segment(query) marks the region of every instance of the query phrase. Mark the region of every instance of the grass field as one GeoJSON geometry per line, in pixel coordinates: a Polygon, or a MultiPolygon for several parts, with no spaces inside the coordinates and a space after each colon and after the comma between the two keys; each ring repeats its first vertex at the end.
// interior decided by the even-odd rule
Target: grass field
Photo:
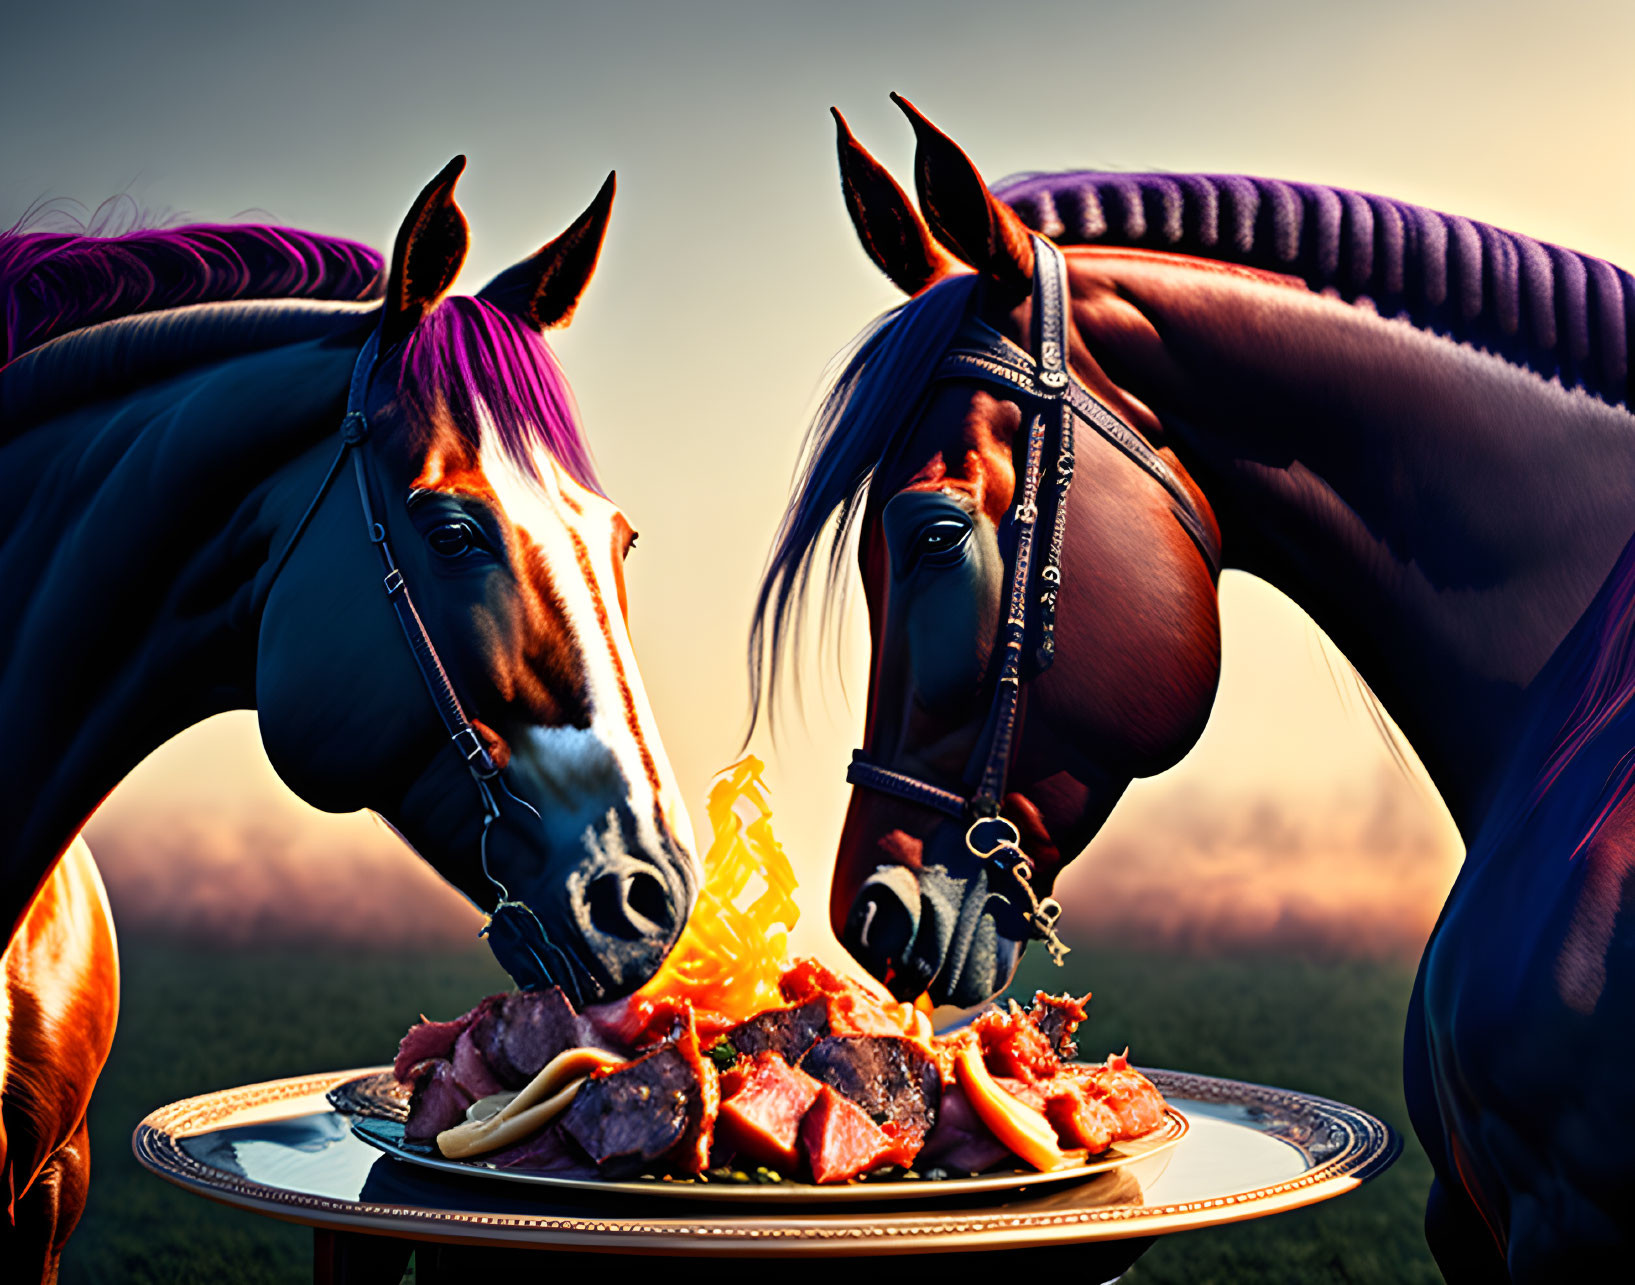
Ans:
{"type": "MultiPolygon", "coordinates": [[[[222,1208],[169,1186],[138,1168],[128,1148],[131,1129],[147,1110],[177,1098],[245,1082],[385,1061],[418,1012],[446,1018],[506,982],[485,952],[407,956],[282,949],[232,953],[128,939],[123,942],[124,996],[119,1035],[92,1108],[93,1174],[89,1207],[64,1263],[64,1283],[251,1284],[310,1281],[311,1234],[301,1228],[222,1208]]],[[[1401,1029],[1413,974],[1408,966],[1355,962],[1313,963],[1279,956],[1205,961],[1080,950],[1060,972],[1031,959],[1016,988],[1094,989],[1092,1021],[1079,1042],[1086,1057],[1129,1045],[1137,1062],[1287,1086],[1347,1101],[1379,1114],[1409,1138],[1405,1154],[1389,1172],[1357,1192],[1322,1206],[1240,1226],[1165,1238],[1124,1279],[1134,1284],[1256,1282],[1438,1282],[1419,1228],[1429,1166],[1409,1132],[1400,1089],[1401,1029]]]]}

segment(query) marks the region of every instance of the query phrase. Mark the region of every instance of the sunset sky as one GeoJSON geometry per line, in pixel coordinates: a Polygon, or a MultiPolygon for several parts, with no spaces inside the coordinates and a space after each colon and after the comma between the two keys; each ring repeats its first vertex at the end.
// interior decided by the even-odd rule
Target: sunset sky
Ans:
{"type": "MultiPolygon", "coordinates": [[[[73,22],[38,4],[8,16],[0,143],[0,225],[43,198],[129,195],[147,210],[220,220],[245,213],[387,246],[410,198],[457,151],[471,156],[459,193],[475,239],[462,286],[470,290],[562,229],[616,167],[620,189],[602,265],[570,330],[552,341],[578,398],[605,485],[643,535],[628,567],[632,625],[649,695],[695,817],[709,776],[737,756],[745,715],[744,642],[751,597],[825,363],[869,319],[898,300],[857,247],[838,192],[828,106],[839,104],[865,143],[907,182],[912,136],[886,95],[902,91],[959,141],[992,181],[1016,171],[1081,168],[1232,172],[1333,183],[1457,212],[1635,266],[1635,8],[1626,3],[1316,5],[1308,2],[1095,4],[461,4],[225,6],[190,2],[77,6],[73,22]]],[[[1196,950],[1265,941],[1411,954],[1423,940],[1461,856],[1458,841],[1429,783],[1396,770],[1340,659],[1299,610],[1268,587],[1231,572],[1222,581],[1225,669],[1216,716],[1183,766],[1134,788],[1063,887],[1074,929],[1196,950]]],[[[157,923],[235,941],[294,935],[374,941],[463,940],[476,921],[372,819],[318,815],[286,792],[262,757],[251,713],[198,726],[156,753],[108,801],[88,831],[126,927],[157,923]]],[[[805,719],[751,745],[767,759],[779,832],[809,890],[802,942],[819,943],[827,870],[845,801],[844,764],[860,730],[867,643],[859,616],[846,634],[852,704],[814,673],[805,719]]]]}

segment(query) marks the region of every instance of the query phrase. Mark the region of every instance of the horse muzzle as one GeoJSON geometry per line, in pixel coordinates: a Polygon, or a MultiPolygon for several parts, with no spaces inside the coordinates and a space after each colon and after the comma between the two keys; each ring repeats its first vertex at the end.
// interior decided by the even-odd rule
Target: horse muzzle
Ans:
{"type": "Polygon", "coordinates": [[[577,1006],[617,999],[637,989],[656,972],[678,938],[697,894],[690,856],[672,836],[664,834],[641,841],[625,807],[611,807],[598,823],[586,826],[572,840],[544,835],[545,825],[526,815],[519,820],[505,814],[491,827],[485,852],[487,871],[502,891],[486,933],[497,958],[521,987],[560,985],[577,1006]]]}
{"type": "Polygon", "coordinates": [[[925,866],[918,872],[900,864],[880,865],[859,887],[839,934],[843,945],[899,998],[908,1001],[928,992],[934,1003],[967,1007],[985,1002],[1007,987],[1020,961],[1028,934],[1020,912],[1008,895],[989,886],[990,870],[982,866],[969,875],[957,874],[942,866],[925,866]]]}

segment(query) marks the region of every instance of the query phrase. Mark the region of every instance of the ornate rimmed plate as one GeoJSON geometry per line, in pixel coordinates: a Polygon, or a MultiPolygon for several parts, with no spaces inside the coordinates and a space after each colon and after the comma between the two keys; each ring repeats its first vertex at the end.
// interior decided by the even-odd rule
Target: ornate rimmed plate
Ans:
{"type": "Polygon", "coordinates": [[[1343,1195],[1386,1168],[1400,1151],[1400,1138],[1381,1120],[1352,1106],[1293,1091],[1171,1071],[1146,1072],[1190,1124],[1184,1139],[1159,1155],[1168,1165],[1156,1178],[1139,1182],[1131,1166],[1069,1182],[935,1200],[832,1205],[803,1202],[733,1206],[653,1197],[647,1183],[639,1195],[529,1187],[404,1164],[363,1141],[354,1128],[359,1117],[340,1114],[324,1095],[375,1072],[334,1072],[219,1091],[159,1108],[139,1124],[132,1145],[142,1165],[187,1190],[244,1209],[321,1228],[463,1244],[656,1255],[763,1258],[992,1252],[1148,1237],[1266,1216],[1343,1195]]]}
{"type": "Polygon", "coordinates": [[[648,1178],[620,1181],[496,1167],[479,1160],[447,1160],[429,1146],[405,1141],[403,1124],[406,1114],[404,1091],[390,1072],[362,1076],[337,1086],[327,1095],[333,1107],[351,1116],[354,1135],[403,1162],[446,1173],[487,1178],[556,1190],[671,1199],[752,1204],[800,1204],[867,1203],[981,1195],[1070,1182],[1121,1169],[1129,1169],[1138,1182],[1150,1183],[1162,1173],[1170,1152],[1188,1132],[1188,1122],[1180,1111],[1168,1109],[1164,1122],[1142,1137],[1119,1143],[1086,1163],[1049,1171],[1015,1168],[941,1178],[875,1178],[822,1186],[792,1179],[765,1182],[648,1178]]]}

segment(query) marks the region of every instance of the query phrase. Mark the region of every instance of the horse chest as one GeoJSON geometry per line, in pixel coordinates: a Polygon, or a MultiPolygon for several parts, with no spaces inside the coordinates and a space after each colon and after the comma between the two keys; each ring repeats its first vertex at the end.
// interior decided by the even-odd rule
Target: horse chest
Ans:
{"type": "Polygon", "coordinates": [[[1635,856],[1635,791],[1609,802],[1597,796],[1603,766],[1592,762],[1578,769],[1582,780],[1559,780],[1544,807],[1492,849],[1474,848],[1427,950],[1420,986],[1424,1031],[1421,1065],[1408,1064],[1409,1093],[1420,1101],[1415,1121],[1424,1132],[1424,1107],[1433,1103],[1441,1137],[1425,1139],[1445,1182],[1463,1187],[1513,1252],[1547,1253],[1546,1245],[1619,1240],[1618,1218],[1635,1194],[1635,1121],[1624,1108],[1635,1074],[1635,917],[1628,874],[1635,856]]]}

